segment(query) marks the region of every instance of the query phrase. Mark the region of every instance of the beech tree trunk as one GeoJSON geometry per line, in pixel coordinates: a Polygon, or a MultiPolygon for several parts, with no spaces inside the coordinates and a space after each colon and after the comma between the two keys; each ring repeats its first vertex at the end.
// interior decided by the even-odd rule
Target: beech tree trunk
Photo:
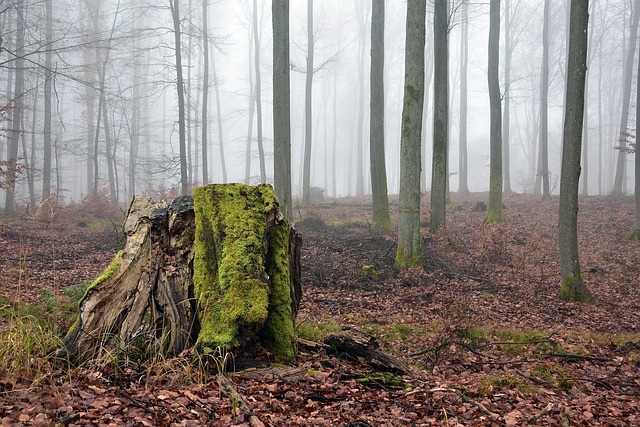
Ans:
{"type": "Polygon", "coordinates": [[[203,353],[213,353],[218,348],[250,356],[260,348],[279,358],[290,359],[294,354],[294,321],[301,296],[300,261],[301,237],[282,216],[273,189],[266,184],[255,187],[239,184],[214,184],[194,189],[194,196],[183,196],[170,201],[155,201],[146,197],[135,197],[130,204],[123,227],[126,240],[124,247],[104,273],[93,282],[80,302],[80,316],[67,335],[59,356],[72,363],[88,361],[108,352],[135,350],[137,354],[156,354],[175,355],[194,345],[203,353]]]}

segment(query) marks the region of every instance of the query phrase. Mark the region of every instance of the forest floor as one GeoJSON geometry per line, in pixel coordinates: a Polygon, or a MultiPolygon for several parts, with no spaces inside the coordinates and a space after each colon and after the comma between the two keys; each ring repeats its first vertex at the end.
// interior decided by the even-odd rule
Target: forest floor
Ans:
{"type": "MultiPolygon", "coordinates": [[[[640,249],[628,236],[633,224],[633,197],[589,197],[580,200],[579,237],[582,270],[587,286],[599,303],[595,305],[564,303],[556,298],[560,287],[557,235],[558,199],[519,195],[504,197],[508,223],[484,225],[484,212],[474,210],[487,194],[453,195],[448,208],[446,229],[433,236],[423,227],[424,269],[394,269],[395,234],[373,234],[369,200],[341,199],[294,209],[296,225],[303,235],[303,295],[297,327],[301,339],[320,342],[328,333],[351,327],[376,337],[382,351],[404,362],[412,373],[401,377],[405,385],[374,375],[366,363],[329,352],[321,346],[300,345],[296,363],[244,370],[228,365],[225,376],[240,395],[231,398],[216,374],[201,371],[184,356],[141,363],[116,360],[99,366],[89,364],[69,371],[52,365],[45,357],[74,319],[74,305],[88,283],[108,265],[121,241],[117,224],[123,215],[103,210],[80,214],[79,207],[47,211],[13,220],[0,220],[0,366],[0,418],[3,426],[35,425],[44,426],[106,425],[121,426],[213,425],[322,426],[368,427],[397,426],[581,425],[640,426],[640,249]],[[240,406],[239,396],[249,408],[240,406]]],[[[391,199],[392,217],[397,218],[397,199],[391,199]]]]}

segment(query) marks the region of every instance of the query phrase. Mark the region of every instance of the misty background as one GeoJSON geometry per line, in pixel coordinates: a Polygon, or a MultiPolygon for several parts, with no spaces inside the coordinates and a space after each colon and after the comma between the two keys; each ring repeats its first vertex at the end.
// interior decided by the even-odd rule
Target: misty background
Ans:
{"type": "MultiPolygon", "coordinates": [[[[176,79],[176,46],[169,0],[56,0],[48,16],[47,0],[0,0],[0,167],[4,176],[17,171],[14,193],[17,204],[34,206],[42,202],[47,134],[51,139],[51,193],[64,203],[76,202],[96,191],[122,205],[135,193],[167,197],[180,194],[180,176],[176,79]],[[9,139],[19,136],[18,158],[11,160],[9,139]],[[46,120],[47,82],[51,85],[51,124],[46,120]],[[17,91],[16,79],[23,72],[24,86],[17,91]],[[25,23],[22,44],[18,21],[25,23]],[[52,24],[47,38],[47,22],[52,24]]],[[[208,40],[209,64],[207,115],[208,182],[271,182],[273,176],[272,55],[271,1],[223,0],[207,2],[208,36],[203,35],[203,3],[198,0],[180,0],[182,65],[185,81],[188,178],[192,187],[204,183],[202,151],[203,130],[204,36],[208,40]],[[258,86],[262,121],[260,142],[256,107],[258,86]],[[264,156],[264,175],[260,165],[260,151],[264,156]]],[[[328,197],[370,194],[369,155],[369,87],[371,3],[366,0],[314,0],[313,5],[314,67],[312,112],[311,186],[322,188],[328,197]]],[[[633,192],[633,157],[617,150],[622,136],[628,143],[634,140],[636,123],[632,118],[621,130],[625,73],[632,73],[631,93],[635,93],[634,56],[630,67],[626,57],[637,35],[639,5],[632,0],[591,0],[585,131],[583,138],[582,195],[612,193],[618,156],[623,155],[625,168],[622,192],[633,192]]],[[[500,67],[503,108],[508,112],[509,188],[516,192],[534,192],[539,175],[540,93],[544,0],[538,0],[502,1],[500,67]],[[511,56],[508,74],[505,67],[506,52],[511,56]]],[[[487,82],[488,2],[453,0],[450,5],[449,58],[449,175],[451,192],[458,189],[462,51],[468,51],[468,168],[470,192],[489,190],[489,100],[487,82]]],[[[386,1],[385,46],[385,147],[389,193],[398,194],[400,130],[403,94],[406,1],[386,1]]],[[[550,1],[549,124],[549,190],[556,195],[559,189],[567,40],[568,1],[550,1]]],[[[295,196],[301,197],[305,123],[305,80],[307,49],[307,1],[290,2],[292,188],[295,196]]],[[[432,5],[428,2],[423,153],[423,189],[429,191],[431,174],[433,34],[432,5]]],[[[632,100],[628,114],[634,118],[636,105],[632,100]]],[[[7,181],[0,179],[5,192],[12,191],[7,181]]]]}

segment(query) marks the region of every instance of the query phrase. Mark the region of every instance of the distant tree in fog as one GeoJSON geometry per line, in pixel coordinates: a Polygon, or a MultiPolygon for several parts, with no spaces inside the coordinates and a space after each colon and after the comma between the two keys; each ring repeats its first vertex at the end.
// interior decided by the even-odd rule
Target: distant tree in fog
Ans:
{"type": "Polygon", "coordinates": [[[619,138],[616,145],[619,145],[614,183],[612,193],[619,194],[623,192],[623,185],[626,175],[626,136],[628,132],[628,121],[631,92],[631,85],[633,73],[633,67],[638,29],[640,18],[640,4],[633,2],[633,19],[629,35],[626,58],[624,66],[624,79],[622,97],[622,110],[620,124],[619,138]]]}

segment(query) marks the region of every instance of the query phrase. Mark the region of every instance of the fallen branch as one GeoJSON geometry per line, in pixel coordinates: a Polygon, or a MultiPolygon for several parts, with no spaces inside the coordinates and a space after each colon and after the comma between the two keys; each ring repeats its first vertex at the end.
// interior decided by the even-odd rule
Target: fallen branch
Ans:
{"type": "Polygon", "coordinates": [[[552,410],[555,405],[554,404],[554,403],[549,402],[546,407],[541,410],[538,414],[528,420],[527,424],[532,424],[536,423],[539,419],[545,415],[546,415],[552,410]]]}
{"type": "Polygon", "coordinates": [[[216,375],[220,389],[231,398],[232,402],[236,403],[246,420],[248,420],[251,427],[265,427],[265,424],[261,422],[257,416],[252,412],[244,399],[237,391],[229,379],[222,373],[216,375]]]}
{"type": "Polygon", "coordinates": [[[586,360],[593,361],[608,362],[612,360],[609,358],[593,356],[573,354],[550,353],[545,356],[548,357],[555,357],[567,359],[568,361],[575,360],[586,360]]]}
{"type": "Polygon", "coordinates": [[[461,391],[456,389],[444,387],[438,387],[427,390],[432,393],[437,392],[451,392],[457,394],[464,402],[473,404],[484,414],[494,419],[499,419],[500,415],[492,412],[487,409],[483,404],[468,397],[461,391]]]}

